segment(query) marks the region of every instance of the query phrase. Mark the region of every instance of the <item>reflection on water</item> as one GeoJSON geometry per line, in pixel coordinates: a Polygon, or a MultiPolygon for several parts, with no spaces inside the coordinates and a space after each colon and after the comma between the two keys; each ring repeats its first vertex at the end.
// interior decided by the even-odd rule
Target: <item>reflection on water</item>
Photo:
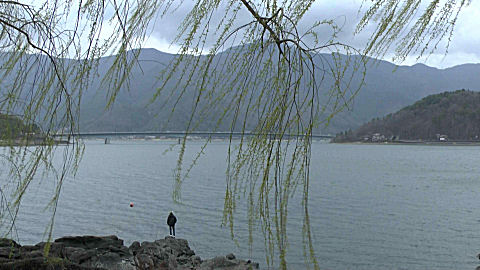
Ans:
{"type": "MultiPolygon", "coordinates": [[[[477,265],[476,255],[480,249],[480,168],[478,164],[480,152],[478,147],[375,145],[341,145],[316,142],[312,148],[310,203],[310,218],[319,264],[322,269],[474,269],[477,265]]],[[[108,145],[101,141],[88,143],[77,177],[65,183],[55,224],[54,236],[92,234],[97,235],[116,234],[128,244],[135,240],[154,240],[169,234],[166,218],[170,210],[174,210],[178,219],[176,235],[187,240],[200,257],[211,257],[232,252],[242,258],[251,258],[265,266],[263,239],[259,229],[255,236],[256,240],[251,255],[248,246],[246,207],[241,204],[237,212],[236,229],[239,246],[229,239],[229,229],[221,226],[225,186],[225,162],[227,142],[213,142],[183,185],[182,195],[183,205],[174,204],[172,200],[173,174],[177,155],[175,151],[164,153],[174,141],[149,141],[141,142],[112,140],[108,145]],[[129,207],[129,202],[134,202],[134,207],[129,207]]],[[[43,240],[50,213],[43,211],[49,195],[54,191],[47,178],[33,184],[21,210],[17,226],[21,244],[31,244],[43,240]]],[[[287,260],[294,270],[303,265],[301,204],[298,197],[289,203],[289,251],[287,260]]],[[[190,157],[199,150],[203,142],[189,141],[186,157],[190,157]]]]}

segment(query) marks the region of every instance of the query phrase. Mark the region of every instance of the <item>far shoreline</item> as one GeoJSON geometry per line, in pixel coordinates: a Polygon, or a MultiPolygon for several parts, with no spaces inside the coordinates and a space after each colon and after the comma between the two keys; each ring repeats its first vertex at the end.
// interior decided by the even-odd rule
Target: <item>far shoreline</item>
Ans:
{"type": "Polygon", "coordinates": [[[17,139],[10,141],[0,140],[0,147],[26,147],[39,146],[60,145],[69,145],[70,143],[69,141],[63,140],[54,140],[50,142],[48,142],[44,140],[22,140],[17,139]]]}
{"type": "Polygon", "coordinates": [[[480,146],[480,141],[448,141],[444,142],[436,141],[398,141],[376,142],[364,142],[360,141],[342,142],[335,142],[331,141],[330,143],[337,144],[342,144],[365,145],[418,145],[425,146],[423,145],[434,146],[480,146]]]}

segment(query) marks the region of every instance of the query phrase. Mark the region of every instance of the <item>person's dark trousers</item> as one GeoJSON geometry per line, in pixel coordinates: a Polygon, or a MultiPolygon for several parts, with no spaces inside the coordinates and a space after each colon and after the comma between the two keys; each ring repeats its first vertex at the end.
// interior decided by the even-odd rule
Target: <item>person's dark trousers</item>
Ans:
{"type": "Polygon", "coordinates": [[[173,230],[173,236],[175,236],[175,227],[173,226],[169,226],[170,231],[170,235],[172,235],[172,228],[173,230]]]}

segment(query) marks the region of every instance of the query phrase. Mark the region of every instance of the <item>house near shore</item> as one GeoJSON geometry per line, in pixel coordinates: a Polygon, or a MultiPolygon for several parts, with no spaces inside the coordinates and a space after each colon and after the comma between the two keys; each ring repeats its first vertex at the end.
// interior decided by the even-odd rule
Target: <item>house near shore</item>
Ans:
{"type": "Polygon", "coordinates": [[[438,141],[444,142],[448,140],[448,136],[446,135],[440,134],[436,134],[437,136],[438,141]]]}
{"type": "Polygon", "coordinates": [[[386,141],[386,137],[383,135],[379,133],[374,133],[372,136],[372,142],[381,142],[386,141]]]}

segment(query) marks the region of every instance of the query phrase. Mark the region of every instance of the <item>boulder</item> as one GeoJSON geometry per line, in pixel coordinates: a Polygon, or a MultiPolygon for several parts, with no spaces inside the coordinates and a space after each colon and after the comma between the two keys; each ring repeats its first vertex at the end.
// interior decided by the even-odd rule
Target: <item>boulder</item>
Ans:
{"type": "Polygon", "coordinates": [[[13,240],[5,238],[0,238],[0,247],[9,247],[20,248],[20,245],[13,240]]]}
{"type": "Polygon", "coordinates": [[[60,238],[55,240],[54,243],[61,243],[66,246],[73,247],[78,247],[86,249],[90,249],[95,248],[99,249],[113,247],[123,247],[123,240],[114,235],[108,236],[101,236],[103,237],[95,236],[68,236],[60,238]]]}
{"type": "Polygon", "coordinates": [[[130,245],[129,250],[132,255],[135,255],[138,250],[139,250],[141,246],[139,242],[137,241],[135,241],[130,245]]]}

